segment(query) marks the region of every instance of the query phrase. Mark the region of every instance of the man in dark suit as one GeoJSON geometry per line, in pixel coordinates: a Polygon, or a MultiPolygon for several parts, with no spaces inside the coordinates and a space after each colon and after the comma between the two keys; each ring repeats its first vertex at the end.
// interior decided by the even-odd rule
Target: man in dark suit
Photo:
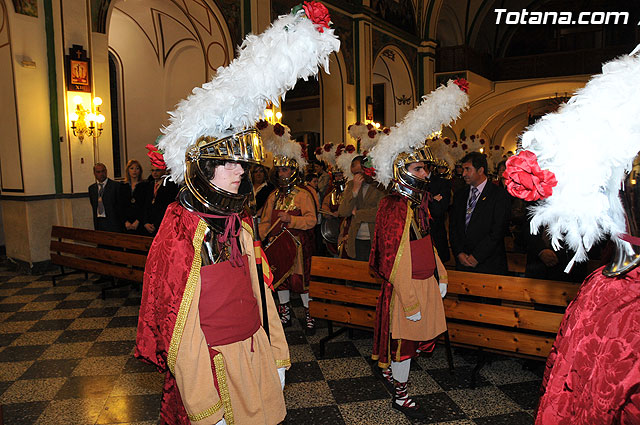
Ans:
{"type": "Polygon", "coordinates": [[[456,270],[493,274],[507,274],[507,262],[504,241],[505,228],[510,215],[510,206],[507,193],[504,189],[489,182],[486,175],[487,165],[486,156],[478,152],[471,152],[462,159],[463,171],[463,177],[467,185],[454,194],[453,206],[450,218],[450,239],[452,251],[456,260],[456,270]]]}
{"type": "Polygon", "coordinates": [[[118,189],[119,183],[107,178],[107,170],[105,165],[101,163],[96,163],[93,168],[94,175],[97,182],[89,186],[88,191],[93,213],[94,229],[113,232],[120,232],[122,227],[118,218],[116,204],[118,196],[118,189]]]}
{"type": "Polygon", "coordinates": [[[433,220],[431,228],[431,234],[434,245],[442,262],[446,262],[450,259],[450,255],[445,222],[451,199],[451,181],[438,176],[435,172],[435,163],[430,163],[427,179],[429,180],[428,190],[431,196],[428,206],[433,220]]]}

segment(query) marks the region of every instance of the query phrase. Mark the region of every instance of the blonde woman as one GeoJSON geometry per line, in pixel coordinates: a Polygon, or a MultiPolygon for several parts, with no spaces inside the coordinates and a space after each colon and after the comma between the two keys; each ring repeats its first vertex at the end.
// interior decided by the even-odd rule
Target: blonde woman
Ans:
{"type": "Polygon", "coordinates": [[[121,183],[119,202],[120,217],[122,221],[125,233],[142,234],[142,223],[144,215],[145,195],[146,182],[142,178],[142,167],[139,161],[132,159],[127,162],[125,176],[125,182],[121,183]]]}

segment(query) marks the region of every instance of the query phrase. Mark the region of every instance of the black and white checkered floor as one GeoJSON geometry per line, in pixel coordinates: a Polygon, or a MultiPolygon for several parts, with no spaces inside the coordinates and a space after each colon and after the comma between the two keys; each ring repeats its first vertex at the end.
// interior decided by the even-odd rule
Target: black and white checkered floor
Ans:
{"type": "MultiPolygon", "coordinates": [[[[37,424],[128,424],[157,425],[163,376],[132,357],[140,295],[135,289],[126,288],[109,291],[105,300],[101,299],[100,285],[93,282],[95,275],[87,282],[82,274],[68,275],[53,288],[50,274],[32,276],[17,274],[4,263],[0,267],[0,397],[5,425],[37,424]]],[[[390,398],[384,387],[372,374],[368,361],[371,349],[371,333],[355,332],[353,340],[345,334],[328,344],[325,358],[318,359],[319,340],[327,334],[326,324],[319,323],[316,335],[306,336],[297,320],[287,331],[293,365],[287,375],[285,394],[288,412],[285,424],[408,424],[412,422],[390,407],[390,398]]],[[[422,357],[413,363],[410,378],[410,391],[429,412],[429,419],[419,423],[461,425],[533,424],[533,410],[536,406],[543,364],[496,356],[482,369],[476,389],[470,388],[470,374],[476,359],[474,351],[454,350],[455,374],[449,374],[443,348],[439,345],[431,357],[422,357]]],[[[300,302],[297,298],[293,308],[298,318],[304,316],[300,302]]]]}

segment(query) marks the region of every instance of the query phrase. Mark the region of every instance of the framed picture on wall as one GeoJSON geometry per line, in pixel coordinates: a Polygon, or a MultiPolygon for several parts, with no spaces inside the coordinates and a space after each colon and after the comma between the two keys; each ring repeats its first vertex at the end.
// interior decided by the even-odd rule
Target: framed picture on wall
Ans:
{"type": "Polygon", "coordinates": [[[90,60],[86,56],[86,52],[81,45],[73,45],[69,50],[70,54],[66,56],[66,71],[67,89],[68,91],[91,92],[91,75],[90,60]]]}

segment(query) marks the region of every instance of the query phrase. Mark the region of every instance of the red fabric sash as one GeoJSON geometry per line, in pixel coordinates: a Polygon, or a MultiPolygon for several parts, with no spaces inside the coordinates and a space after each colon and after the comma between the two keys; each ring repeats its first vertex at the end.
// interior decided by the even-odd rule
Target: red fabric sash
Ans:
{"type": "Polygon", "coordinates": [[[224,345],[244,340],[253,335],[260,328],[260,319],[258,305],[252,289],[247,255],[242,256],[243,267],[233,266],[230,261],[201,267],[201,291],[199,304],[200,324],[208,344],[213,346],[224,345]]]}
{"type": "Polygon", "coordinates": [[[418,240],[410,241],[410,246],[412,265],[412,278],[414,279],[423,280],[433,276],[436,268],[436,262],[434,254],[433,247],[430,234],[418,240]]]}

